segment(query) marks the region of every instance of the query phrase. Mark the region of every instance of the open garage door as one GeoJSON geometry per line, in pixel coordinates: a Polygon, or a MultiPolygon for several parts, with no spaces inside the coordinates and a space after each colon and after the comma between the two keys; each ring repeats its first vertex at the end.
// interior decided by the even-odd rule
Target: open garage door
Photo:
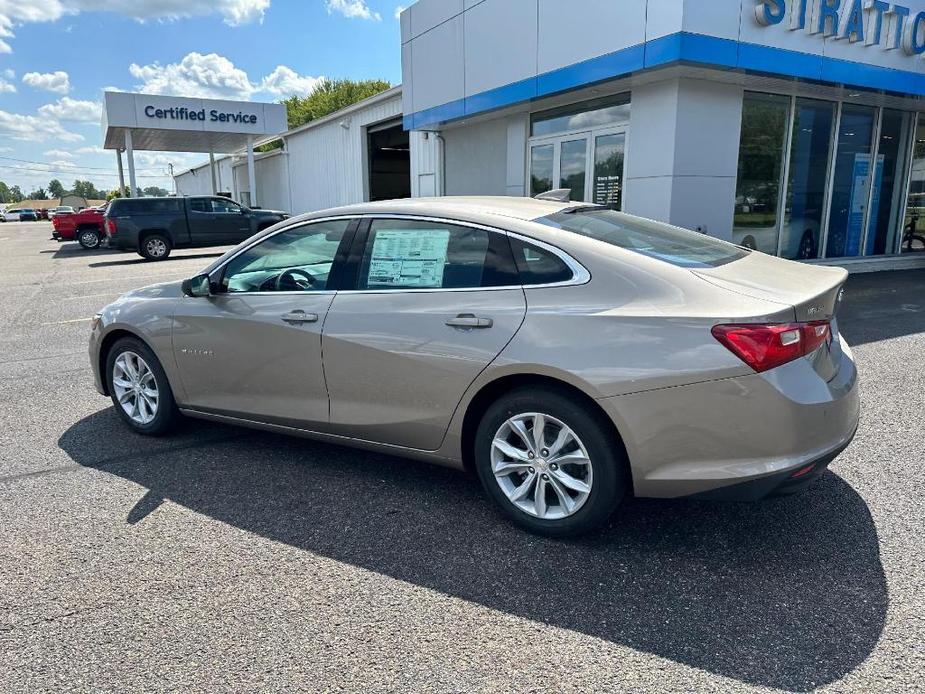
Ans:
{"type": "Polygon", "coordinates": [[[410,145],[408,132],[404,130],[400,121],[394,121],[370,127],[367,131],[368,135],[369,185],[369,201],[376,201],[411,197],[410,145]]]}

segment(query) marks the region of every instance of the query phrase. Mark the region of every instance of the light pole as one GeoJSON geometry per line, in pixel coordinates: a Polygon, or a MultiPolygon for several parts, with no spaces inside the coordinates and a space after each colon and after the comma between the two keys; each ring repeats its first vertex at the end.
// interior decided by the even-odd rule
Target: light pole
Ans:
{"type": "Polygon", "coordinates": [[[178,197],[178,191],[177,184],[176,180],[174,176],[174,167],[172,163],[168,163],[168,169],[173,183],[174,195],[178,197]]]}

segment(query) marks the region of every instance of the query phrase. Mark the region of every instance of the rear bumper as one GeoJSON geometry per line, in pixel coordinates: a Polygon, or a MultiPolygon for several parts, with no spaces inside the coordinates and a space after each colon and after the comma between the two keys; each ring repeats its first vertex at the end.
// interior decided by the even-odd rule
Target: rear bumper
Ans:
{"type": "Polygon", "coordinates": [[[827,465],[852,441],[859,423],[860,409],[856,367],[849,347],[841,345],[837,374],[828,383],[817,373],[809,356],[768,372],[599,400],[621,433],[630,460],[635,494],[642,497],[669,498],[679,497],[749,499],[798,490],[823,473],[827,465]],[[793,474],[810,468],[796,479],[793,474]]]}

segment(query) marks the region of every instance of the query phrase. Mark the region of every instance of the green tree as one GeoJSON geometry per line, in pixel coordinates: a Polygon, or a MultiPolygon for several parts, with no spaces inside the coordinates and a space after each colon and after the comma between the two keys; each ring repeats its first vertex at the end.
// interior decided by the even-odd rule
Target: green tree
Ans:
{"type": "Polygon", "coordinates": [[[163,197],[169,195],[167,190],[157,186],[150,186],[143,189],[143,193],[144,191],[145,196],[158,197],[163,197]]]}
{"type": "Polygon", "coordinates": [[[100,199],[103,195],[90,180],[75,180],[72,189],[73,194],[84,198],[88,200],[93,199],[100,199]]]}
{"type": "Polygon", "coordinates": [[[337,79],[333,80],[324,78],[311,93],[303,97],[294,96],[280,102],[287,108],[288,125],[290,129],[298,127],[382,92],[392,87],[389,82],[377,79],[357,81],[348,79],[337,79]]]}
{"type": "Polygon", "coordinates": [[[12,201],[11,197],[11,193],[9,188],[5,182],[0,181],[0,203],[8,203],[12,201]]]}
{"type": "Polygon", "coordinates": [[[23,201],[24,197],[19,186],[14,184],[10,190],[10,202],[17,203],[23,201]]]}
{"type": "Polygon", "coordinates": [[[59,199],[66,195],[66,191],[60,180],[56,179],[52,179],[48,185],[48,192],[51,198],[55,198],[59,199]]]}
{"type": "Polygon", "coordinates": [[[33,200],[47,200],[48,196],[47,191],[41,187],[28,194],[28,199],[33,200]]]}

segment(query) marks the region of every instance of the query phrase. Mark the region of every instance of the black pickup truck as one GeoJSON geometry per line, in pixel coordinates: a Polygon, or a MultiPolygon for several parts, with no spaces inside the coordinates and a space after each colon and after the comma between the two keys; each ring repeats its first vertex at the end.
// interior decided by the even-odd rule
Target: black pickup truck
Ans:
{"type": "Polygon", "coordinates": [[[109,247],[135,251],[148,260],[164,260],[175,247],[205,247],[237,244],[264,229],[288,217],[285,212],[247,208],[227,198],[205,196],[201,197],[169,197],[119,198],[111,201],[105,215],[105,232],[109,247]]]}

